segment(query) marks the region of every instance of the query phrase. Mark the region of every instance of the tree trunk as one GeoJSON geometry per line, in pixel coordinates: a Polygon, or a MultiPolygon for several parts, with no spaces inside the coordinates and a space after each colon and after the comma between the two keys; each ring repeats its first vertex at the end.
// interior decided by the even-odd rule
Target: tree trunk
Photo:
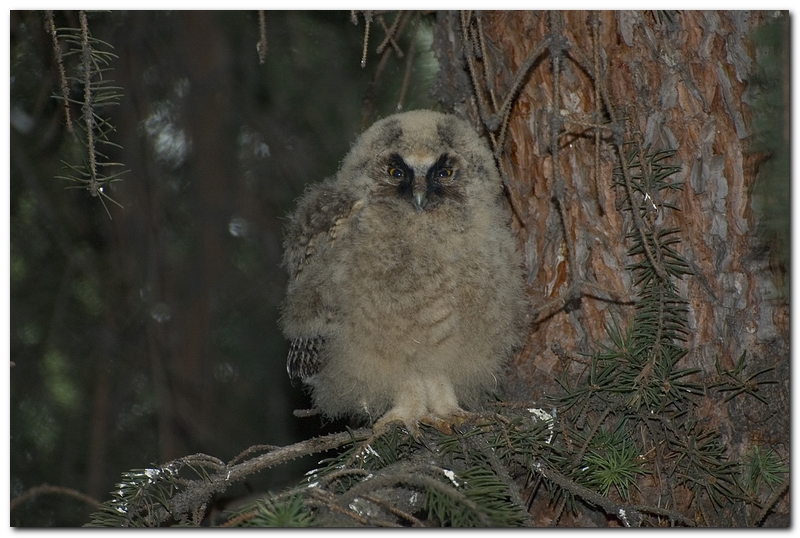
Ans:
{"type": "MultiPolygon", "coordinates": [[[[435,90],[442,107],[472,119],[491,138],[507,187],[513,225],[525,254],[528,292],[533,308],[530,333],[524,349],[516,356],[508,381],[508,399],[537,400],[560,392],[558,381],[575,379],[587,369],[581,355],[598,351],[597,342],[609,342],[606,327],[616,320],[621,327],[631,320],[639,296],[632,265],[648,254],[631,255],[631,234],[676,228],[681,242],[675,247],[692,273],[674,281],[679,296],[687,303],[684,367],[698,368],[707,396],[696,413],[719,433],[732,458],[744,455],[751,446],[768,444],[788,458],[789,374],[788,296],[782,284],[786,276],[785,253],[759,231],[769,228],[769,217],[756,212],[756,178],[768,151],[753,146],[755,126],[753,105],[759,65],[752,32],[782,15],[759,12],[566,12],[441,13],[434,34],[434,49],[443,68],[435,90]],[[648,162],[654,152],[675,150],[659,162],[680,168],[668,181],[683,187],[634,191],[629,201],[639,209],[631,212],[619,155],[648,162]],[[724,403],[707,392],[721,371],[733,370],[744,353],[744,379],[764,369],[775,368],[756,379],[778,381],[757,386],[764,403],[743,394],[724,403]]],[[[779,183],[788,194],[788,173],[779,183]]],[[[780,94],[788,104],[788,81],[780,94]]],[[[782,117],[771,118],[779,128],[782,117]]]]}

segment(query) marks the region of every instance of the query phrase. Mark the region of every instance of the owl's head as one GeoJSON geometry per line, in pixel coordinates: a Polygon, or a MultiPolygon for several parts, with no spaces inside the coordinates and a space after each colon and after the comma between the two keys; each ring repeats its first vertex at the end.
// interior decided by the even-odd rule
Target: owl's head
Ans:
{"type": "Polygon", "coordinates": [[[470,200],[495,198],[501,191],[501,182],[491,154],[483,141],[468,123],[452,115],[425,110],[418,110],[393,115],[378,121],[361,135],[345,158],[337,177],[338,184],[360,197],[368,196],[378,200],[405,201],[416,211],[431,211],[444,204],[463,204],[470,200]]]}

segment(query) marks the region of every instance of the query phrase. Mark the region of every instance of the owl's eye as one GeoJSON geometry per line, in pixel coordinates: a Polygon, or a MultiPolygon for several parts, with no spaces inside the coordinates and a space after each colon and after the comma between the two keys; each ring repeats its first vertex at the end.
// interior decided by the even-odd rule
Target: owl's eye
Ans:
{"type": "Polygon", "coordinates": [[[441,169],[437,171],[436,176],[438,178],[444,178],[451,177],[453,173],[453,170],[449,168],[444,168],[446,169],[441,169]]]}
{"type": "Polygon", "coordinates": [[[405,177],[405,173],[402,169],[395,167],[389,167],[388,170],[388,174],[393,177],[395,178],[399,178],[400,179],[405,177]]]}

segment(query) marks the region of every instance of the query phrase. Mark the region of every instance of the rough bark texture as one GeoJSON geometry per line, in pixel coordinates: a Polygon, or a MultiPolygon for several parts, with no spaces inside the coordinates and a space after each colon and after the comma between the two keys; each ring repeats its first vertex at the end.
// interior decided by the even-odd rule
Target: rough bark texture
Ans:
{"type": "Polygon", "coordinates": [[[544,12],[486,12],[469,14],[441,13],[433,44],[443,71],[435,90],[443,108],[473,119],[496,142],[502,129],[502,104],[509,94],[518,91],[508,116],[508,134],[498,155],[514,214],[512,223],[526,256],[529,296],[535,309],[527,345],[515,359],[507,384],[510,398],[533,401],[558,391],[557,379],[578,374],[585,365],[558,357],[553,346],[574,355],[592,352],[596,341],[607,341],[605,326],[614,318],[624,323],[631,318],[631,304],[637,299],[629,265],[627,234],[635,228],[629,212],[621,211],[625,193],[612,184],[613,168],[620,165],[612,142],[617,136],[656,150],[678,150],[669,163],[681,167],[672,180],[684,183],[682,190],[672,191],[667,199],[653,199],[653,217],[666,226],[680,227],[680,251],[695,273],[678,281],[679,294],[690,303],[686,366],[700,367],[706,380],[716,375],[715,362],[730,370],[745,351],[746,372],[772,367],[777,383],[760,388],[768,404],[744,397],[702,406],[698,411],[721,435],[732,456],[742,455],[754,442],[766,442],[788,454],[789,352],[788,298],[780,292],[786,268],[776,267],[758,230],[763,225],[753,207],[753,188],[762,155],[751,151],[752,115],[747,98],[756,60],[751,35],[771,15],[760,12],[598,12],[572,11],[557,14],[544,12]],[[596,119],[597,88],[604,88],[613,112],[600,106],[605,122],[615,116],[619,127],[603,130],[599,146],[589,125],[596,119]],[[553,55],[546,46],[538,56],[529,56],[547,36],[566,39],[557,82],[554,78],[553,55]],[[556,161],[551,143],[550,115],[554,105],[561,120],[556,161]],[[465,57],[465,26],[477,52],[473,61],[474,81],[465,57]],[[568,294],[576,281],[581,290],[579,299],[568,294]],[[593,17],[597,18],[597,43],[593,42],[593,17]],[[525,78],[518,78],[522,65],[530,65],[525,78]],[[593,83],[595,66],[599,66],[599,87],[593,83]]]}

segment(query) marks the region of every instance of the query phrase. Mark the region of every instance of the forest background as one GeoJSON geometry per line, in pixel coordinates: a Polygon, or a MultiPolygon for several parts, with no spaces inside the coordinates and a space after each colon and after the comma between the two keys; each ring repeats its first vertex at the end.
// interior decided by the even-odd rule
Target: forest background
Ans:
{"type": "MultiPolygon", "coordinates": [[[[594,88],[591,57],[564,62],[561,80],[552,77],[556,20],[544,13],[523,16],[428,13],[372,19],[371,41],[365,31],[366,14],[345,12],[112,12],[11,12],[10,17],[10,449],[10,497],[23,499],[11,512],[12,526],[71,526],[84,524],[126,471],[200,452],[228,461],[252,445],[286,446],[348,425],[293,416],[310,401],[285,375],[286,343],[276,326],[287,277],[280,266],[284,218],[306,185],[333,174],[356,136],[372,122],[399,109],[435,108],[458,113],[484,126],[505,176],[512,225],[525,253],[533,312],[528,342],[515,359],[506,384],[508,398],[542,403],[585,375],[587,361],[614,321],[632,320],[635,278],[605,279],[608,268],[619,276],[631,261],[625,234],[636,227],[625,209],[610,131],[596,126],[622,103],[605,100],[594,88]],[[83,94],[80,47],[82,25],[88,27],[107,84],[96,84],[94,113],[105,178],[93,183],[85,176],[86,139],[81,130],[83,94]],[[555,88],[568,98],[558,105],[567,113],[587,113],[583,127],[559,125],[548,112],[555,88]],[[597,234],[609,242],[592,247],[577,230],[594,225],[588,214],[614,226],[597,234]],[[69,87],[64,89],[51,30],[58,33],[69,87]],[[475,48],[464,56],[463,35],[473,35],[475,48]],[[563,187],[558,177],[574,180],[574,191],[563,187]],[[564,145],[551,145],[554,125],[564,145]],[[66,120],[64,95],[73,100],[66,120]],[[494,58],[494,72],[479,73],[494,58]],[[595,153],[601,135],[608,149],[595,153]],[[527,55],[541,42],[540,56],[527,55]]],[[[625,134],[666,150],[696,147],[698,153],[647,154],[692,189],[652,204],[682,211],[673,223],[684,229],[693,277],[676,276],[677,291],[695,313],[683,372],[696,369],[700,408],[737,461],[752,462],[753,446],[774,465],[775,482],[765,486],[750,518],[775,494],[785,515],[788,496],[777,496],[788,470],[789,183],[787,46],[779,13],[700,15],[696,12],[601,12],[603,44],[623,50],[593,59],[613,69],[628,61],[631,91],[642,99],[625,134]],[[671,87],[703,103],[696,116],[716,120],[678,134],[666,103],[676,103],[671,87]],[[683,54],[634,60],[624,54],[656,35],[683,54]],[[715,241],[724,220],[731,231],[730,247],[715,241]],[[725,195],[704,180],[728,176],[725,195]],[[706,70],[689,60],[691,47],[708,61],[706,70]],[[757,31],[779,25],[774,35],[757,31]],[[692,28],[679,46],[674,39],[692,28]],[[719,264],[732,257],[741,265],[719,264]]],[[[320,459],[312,455],[255,475],[227,490],[219,503],[292,484],[320,459]]],[[[565,16],[566,42],[590,52],[593,27],[586,12],[565,16]]],[[[623,92],[625,79],[609,78],[609,87],[623,92]]],[[[604,421],[617,412],[598,410],[604,421]]]]}

